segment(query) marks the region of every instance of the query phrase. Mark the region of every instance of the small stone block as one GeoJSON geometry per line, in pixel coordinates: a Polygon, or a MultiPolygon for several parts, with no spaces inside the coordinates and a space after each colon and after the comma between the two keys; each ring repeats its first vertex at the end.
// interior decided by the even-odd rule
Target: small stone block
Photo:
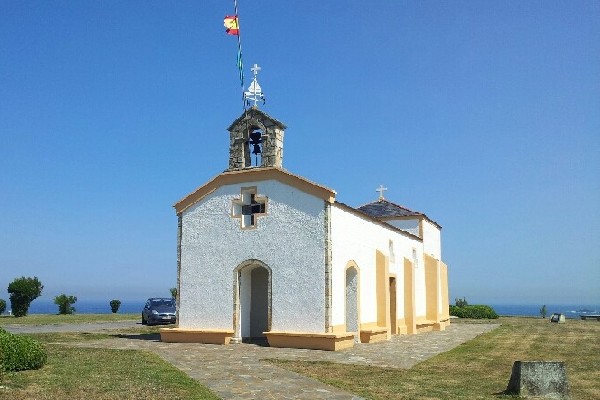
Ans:
{"type": "Polygon", "coordinates": [[[560,399],[569,400],[569,387],[566,374],[566,369],[563,362],[547,361],[515,361],[512,368],[512,373],[505,393],[518,395],[524,398],[530,398],[534,397],[539,398],[560,399]]]}
{"type": "Polygon", "coordinates": [[[179,328],[163,328],[159,329],[161,341],[169,343],[193,343],[216,344],[220,344],[224,345],[229,344],[234,332],[233,330],[202,330],[179,328]]]}
{"type": "Polygon", "coordinates": [[[551,316],[550,320],[551,322],[560,323],[565,323],[565,315],[563,314],[555,313],[551,316]]]}
{"type": "Polygon", "coordinates": [[[376,327],[378,328],[364,329],[360,329],[360,339],[361,343],[374,343],[388,340],[387,339],[387,327],[376,327]]]}
{"type": "Polygon", "coordinates": [[[354,343],[354,336],[352,332],[332,333],[316,333],[294,332],[286,332],[270,331],[264,333],[268,340],[269,346],[274,347],[295,348],[321,350],[334,351],[342,350],[353,347],[354,343]]]}

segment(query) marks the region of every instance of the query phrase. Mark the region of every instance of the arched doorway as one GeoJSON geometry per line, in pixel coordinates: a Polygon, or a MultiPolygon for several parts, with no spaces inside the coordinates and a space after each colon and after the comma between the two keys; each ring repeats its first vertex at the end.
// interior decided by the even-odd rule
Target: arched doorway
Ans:
{"type": "Polygon", "coordinates": [[[263,332],[270,330],[271,324],[271,270],[267,265],[258,260],[248,260],[238,266],[234,272],[234,340],[238,341],[262,343],[266,340],[263,332]]]}
{"type": "Polygon", "coordinates": [[[358,303],[359,299],[358,294],[358,271],[356,266],[352,265],[346,268],[345,285],[345,295],[346,301],[345,306],[345,310],[346,332],[355,332],[355,340],[356,342],[360,341],[358,303]]]}

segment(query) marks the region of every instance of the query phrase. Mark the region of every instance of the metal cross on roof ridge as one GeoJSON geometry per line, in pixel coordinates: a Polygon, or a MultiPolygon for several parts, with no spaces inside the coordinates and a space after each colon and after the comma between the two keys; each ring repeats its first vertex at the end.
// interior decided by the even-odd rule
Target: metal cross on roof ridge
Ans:
{"type": "Polygon", "coordinates": [[[379,201],[384,200],[383,192],[389,189],[387,188],[386,188],[382,185],[380,185],[380,187],[376,189],[376,192],[379,192],[379,201]]]}
{"type": "Polygon", "coordinates": [[[259,102],[265,103],[265,98],[261,88],[257,80],[257,74],[262,68],[255,63],[251,69],[254,76],[252,81],[247,91],[244,92],[244,98],[248,105],[253,101],[253,107],[257,108],[256,107],[259,102]]]}

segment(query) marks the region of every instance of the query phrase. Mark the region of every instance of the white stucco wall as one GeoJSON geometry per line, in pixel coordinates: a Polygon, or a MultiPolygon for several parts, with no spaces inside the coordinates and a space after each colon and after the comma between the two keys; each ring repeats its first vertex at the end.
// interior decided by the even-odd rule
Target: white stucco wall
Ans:
{"type": "Polygon", "coordinates": [[[423,220],[423,232],[424,252],[441,261],[441,233],[439,228],[427,220],[423,220]]]}
{"type": "MultiPolygon", "coordinates": [[[[182,213],[180,291],[179,326],[183,328],[216,329],[233,329],[234,269],[243,262],[250,259],[257,259],[269,266],[272,272],[272,330],[323,332],[325,325],[325,210],[324,201],[278,181],[268,180],[221,186],[182,213]],[[241,187],[257,186],[259,196],[268,198],[267,215],[258,218],[256,229],[240,229],[240,219],[231,217],[232,200],[240,197],[241,187]]],[[[248,299],[248,293],[242,293],[242,302],[248,299]]]]}
{"type": "Polygon", "coordinates": [[[376,273],[376,249],[389,257],[389,240],[393,241],[394,258],[395,262],[389,262],[389,272],[396,275],[397,297],[397,318],[404,318],[404,258],[413,259],[413,248],[415,248],[420,265],[415,271],[417,316],[425,316],[425,284],[422,254],[423,250],[422,242],[418,239],[401,233],[358,215],[337,204],[332,204],[331,210],[332,280],[332,326],[343,325],[345,321],[345,270],[349,261],[353,261],[357,264],[359,271],[359,301],[360,323],[377,322],[376,273]]]}

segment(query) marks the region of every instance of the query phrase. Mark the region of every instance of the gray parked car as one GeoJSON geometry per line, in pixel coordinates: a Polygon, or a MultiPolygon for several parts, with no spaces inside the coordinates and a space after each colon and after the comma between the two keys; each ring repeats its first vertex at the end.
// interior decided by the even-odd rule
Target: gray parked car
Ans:
{"type": "Polygon", "coordinates": [[[142,324],[146,325],[165,324],[176,323],[176,303],[175,299],[169,298],[151,298],[146,301],[142,314],[142,324]]]}

